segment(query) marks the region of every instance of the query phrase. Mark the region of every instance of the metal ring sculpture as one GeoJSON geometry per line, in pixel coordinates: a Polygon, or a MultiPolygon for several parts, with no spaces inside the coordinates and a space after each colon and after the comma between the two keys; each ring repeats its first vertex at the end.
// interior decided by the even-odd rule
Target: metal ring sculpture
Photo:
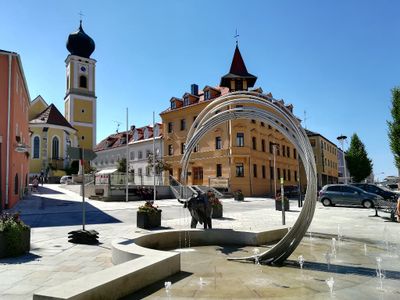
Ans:
{"type": "MultiPolygon", "coordinates": [[[[200,113],[195,122],[191,127],[188,134],[184,153],[180,163],[182,167],[181,180],[182,184],[186,185],[187,181],[187,171],[190,157],[194,148],[205,134],[215,127],[227,121],[238,119],[256,119],[266,123],[277,129],[295,146],[304,166],[307,179],[307,189],[305,197],[304,205],[298,218],[293,226],[281,240],[269,250],[257,256],[259,261],[266,264],[282,264],[291,254],[296,248],[307,231],[314,214],[316,203],[317,191],[316,166],[313,151],[307,136],[298,119],[287,109],[277,101],[268,96],[253,92],[249,92],[244,91],[230,93],[213,101],[200,113]],[[232,108],[237,105],[248,105],[246,106],[232,108]]],[[[239,258],[229,258],[232,260],[239,260],[256,261],[256,255],[239,258]]]]}

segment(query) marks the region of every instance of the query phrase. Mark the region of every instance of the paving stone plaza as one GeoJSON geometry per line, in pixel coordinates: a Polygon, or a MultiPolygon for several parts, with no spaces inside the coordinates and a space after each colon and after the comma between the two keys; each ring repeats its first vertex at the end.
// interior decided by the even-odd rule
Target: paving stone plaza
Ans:
{"type": "MultiPolygon", "coordinates": [[[[338,299],[398,299],[400,295],[400,260],[400,238],[397,233],[399,224],[390,222],[385,214],[380,217],[372,217],[375,211],[353,207],[324,207],[319,202],[309,232],[283,267],[275,267],[237,262],[226,262],[227,257],[248,255],[255,251],[253,247],[232,247],[221,245],[193,248],[183,252],[181,258],[183,271],[179,274],[152,285],[126,298],[131,299],[146,298],[150,299],[229,298],[241,298],[328,299],[332,297],[338,299]],[[377,277],[377,258],[381,258],[382,279],[377,277]],[[326,281],[332,277],[334,283],[332,296],[326,281]],[[166,291],[163,283],[171,281],[171,287],[166,291]],[[299,265],[299,256],[304,258],[303,270],[299,265]],[[332,238],[335,238],[335,253],[332,253],[332,238]],[[327,252],[332,254],[328,263],[327,252]]],[[[0,299],[31,299],[35,292],[111,267],[111,241],[117,238],[128,238],[133,234],[148,232],[136,227],[136,209],[144,202],[104,202],[87,200],[87,229],[98,230],[100,244],[95,246],[71,244],[67,239],[68,232],[80,228],[82,205],[77,186],[43,185],[37,193],[19,203],[13,210],[21,212],[22,219],[32,227],[31,252],[23,257],[0,259],[0,299]]],[[[273,199],[257,198],[246,198],[244,203],[224,198],[224,218],[213,220],[213,228],[254,231],[281,226],[281,211],[275,211],[273,199]]],[[[162,229],[185,229],[190,227],[190,216],[175,199],[156,201],[162,211],[162,229]]],[[[286,213],[286,225],[291,227],[300,212],[296,200],[290,200],[291,210],[286,213]]],[[[270,246],[262,246],[256,251],[262,251],[270,246]]]]}

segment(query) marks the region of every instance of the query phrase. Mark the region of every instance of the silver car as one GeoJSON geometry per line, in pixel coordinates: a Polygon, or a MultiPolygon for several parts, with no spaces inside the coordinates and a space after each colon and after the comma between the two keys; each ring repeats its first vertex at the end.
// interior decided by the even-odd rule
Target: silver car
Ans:
{"type": "Polygon", "coordinates": [[[363,191],[363,190],[354,186],[341,184],[331,184],[323,187],[319,194],[318,200],[325,206],[340,204],[345,205],[360,205],[366,208],[371,208],[378,204],[378,201],[383,199],[381,196],[363,191]]]}

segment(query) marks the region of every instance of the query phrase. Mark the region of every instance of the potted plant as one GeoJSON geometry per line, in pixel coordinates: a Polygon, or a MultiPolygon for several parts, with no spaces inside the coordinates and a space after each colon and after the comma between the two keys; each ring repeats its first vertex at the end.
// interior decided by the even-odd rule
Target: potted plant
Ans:
{"type": "Polygon", "coordinates": [[[30,227],[23,223],[18,214],[10,214],[4,213],[0,215],[0,258],[5,257],[10,257],[22,255],[30,250],[30,227]]]}
{"type": "Polygon", "coordinates": [[[152,201],[146,201],[146,203],[138,208],[137,215],[137,227],[147,229],[158,227],[161,225],[161,214],[162,210],[157,208],[159,207],[153,205],[152,201]]]}
{"type": "MultiPolygon", "coordinates": [[[[275,201],[275,209],[279,211],[282,211],[282,197],[280,193],[277,193],[277,195],[275,201]]],[[[290,207],[289,203],[289,199],[285,196],[284,197],[284,209],[285,211],[289,211],[290,207]]]]}
{"type": "Polygon", "coordinates": [[[223,207],[222,203],[218,198],[214,197],[211,199],[212,211],[212,218],[222,218],[223,216],[223,207]]]}
{"type": "Polygon", "coordinates": [[[244,196],[241,190],[236,190],[238,191],[234,192],[234,200],[241,201],[245,200],[244,199],[244,196]]]}

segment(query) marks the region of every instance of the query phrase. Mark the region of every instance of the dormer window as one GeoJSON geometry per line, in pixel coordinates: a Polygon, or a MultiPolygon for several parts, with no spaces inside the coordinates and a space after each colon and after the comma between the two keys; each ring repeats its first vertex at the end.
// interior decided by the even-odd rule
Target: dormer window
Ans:
{"type": "Polygon", "coordinates": [[[204,100],[209,100],[210,98],[210,90],[206,90],[205,92],[204,90],[204,100]]]}
{"type": "Polygon", "coordinates": [[[176,109],[176,102],[175,101],[171,101],[171,109],[176,109]]]}
{"type": "Polygon", "coordinates": [[[190,104],[189,97],[185,97],[184,99],[183,106],[188,106],[190,104]]]}

